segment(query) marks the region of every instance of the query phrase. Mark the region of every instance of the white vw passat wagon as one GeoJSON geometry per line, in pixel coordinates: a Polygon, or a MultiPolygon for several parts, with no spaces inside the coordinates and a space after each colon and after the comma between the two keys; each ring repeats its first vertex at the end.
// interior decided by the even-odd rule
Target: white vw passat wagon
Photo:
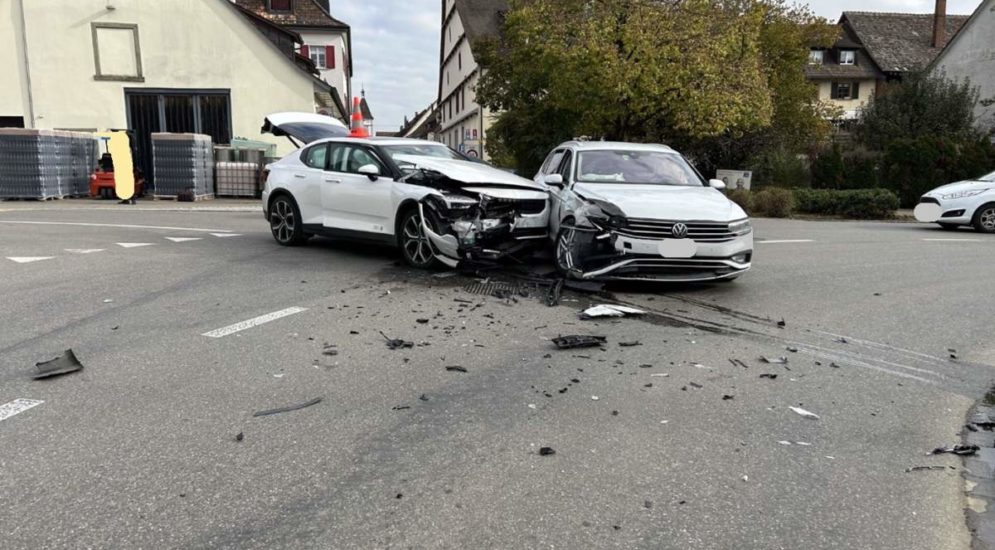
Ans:
{"type": "Polygon", "coordinates": [[[721,192],[725,184],[718,180],[707,181],[677,152],[667,146],[629,143],[571,141],[561,145],[550,153],[534,180],[547,186],[550,196],[550,235],[554,239],[556,267],[566,275],[580,279],[618,279],[686,282],[735,279],[750,268],[753,250],[752,224],[744,211],[721,192]]]}

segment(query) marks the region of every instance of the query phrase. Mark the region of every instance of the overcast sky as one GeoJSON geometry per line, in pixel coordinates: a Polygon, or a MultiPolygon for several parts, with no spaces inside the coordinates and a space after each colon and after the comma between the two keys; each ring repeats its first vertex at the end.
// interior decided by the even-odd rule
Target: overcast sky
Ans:
{"type": "MultiPolygon", "coordinates": [[[[331,0],[332,15],[351,25],[353,34],[354,92],[358,94],[361,87],[365,87],[368,101],[375,118],[375,129],[385,131],[397,130],[405,117],[425,108],[436,98],[438,91],[439,37],[441,22],[441,0],[331,0]]],[[[934,0],[815,0],[808,3],[817,14],[835,21],[844,10],[933,13],[934,0]]],[[[948,14],[970,14],[981,0],[948,0],[948,14]]]]}

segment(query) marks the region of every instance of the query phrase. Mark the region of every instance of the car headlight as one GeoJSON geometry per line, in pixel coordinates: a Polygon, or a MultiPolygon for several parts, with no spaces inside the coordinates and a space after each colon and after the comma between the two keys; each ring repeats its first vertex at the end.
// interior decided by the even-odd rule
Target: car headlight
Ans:
{"type": "Polygon", "coordinates": [[[960,191],[941,195],[942,199],[949,200],[970,197],[978,195],[989,190],[990,189],[979,189],[960,191]]]}
{"type": "Polygon", "coordinates": [[[748,234],[752,231],[752,227],[751,223],[749,219],[745,219],[739,221],[731,222],[729,225],[729,231],[735,236],[740,236],[748,234]]]}

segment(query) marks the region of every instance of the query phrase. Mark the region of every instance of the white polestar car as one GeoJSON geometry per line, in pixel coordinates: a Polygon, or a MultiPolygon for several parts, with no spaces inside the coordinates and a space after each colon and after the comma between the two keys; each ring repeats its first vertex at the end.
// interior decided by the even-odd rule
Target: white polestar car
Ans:
{"type": "Polygon", "coordinates": [[[545,241],[548,233],[548,194],[541,185],[482,163],[471,161],[438,142],[395,138],[352,138],[343,124],[329,117],[306,113],[284,113],[268,116],[262,130],[288,137],[303,147],[267,167],[265,186],[262,196],[263,211],[277,243],[287,246],[304,244],[310,236],[319,235],[375,241],[396,245],[409,265],[427,269],[439,263],[454,267],[463,262],[487,262],[524,251],[545,241]]]}
{"type": "Polygon", "coordinates": [[[751,268],[753,241],[751,222],[744,211],[720,191],[726,186],[721,180],[706,181],[680,154],[667,146],[627,143],[570,141],[551,151],[534,180],[547,186],[550,195],[550,234],[554,239],[556,266],[565,275],[580,279],[618,279],[686,282],[695,281],[731,281],[751,268]]]}
{"type": "Polygon", "coordinates": [[[971,225],[977,231],[987,233],[995,233],[995,172],[974,179],[953,183],[936,188],[924,194],[914,211],[916,217],[920,222],[935,223],[945,229],[953,230],[965,225],[971,225]]]}

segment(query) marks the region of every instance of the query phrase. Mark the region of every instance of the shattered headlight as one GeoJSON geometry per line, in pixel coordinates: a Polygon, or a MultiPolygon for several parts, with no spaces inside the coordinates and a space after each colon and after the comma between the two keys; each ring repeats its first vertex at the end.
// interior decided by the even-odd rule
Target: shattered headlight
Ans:
{"type": "Polygon", "coordinates": [[[454,209],[459,210],[466,209],[479,204],[479,200],[467,196],[451,194],[443,194],[441,198],[449,209],[454,209]]]}
{"type": "Polygon", "coordinates": [[[957,199],[975,196],[990,190],[986,188],[984,189],[979,189],[959,191],[947,194],[940,195],[942,199],[948,200],[957,199]]]}
{"type": "Polygon", "coordinates": [[[735,236],[740,236],[748,234],[752,231],[752,227],[751,223],[749,219],[745,219],[739,221],[731,222],[729,225],[729,231],[735,236]]]}
{"type": "Polygon", "coordinates": [[[605,231],[622,228],[626,225],[626,221],[625,217],[612,215],[610,216],[588,216],[588,220],[597,228],[605,231]]]}

